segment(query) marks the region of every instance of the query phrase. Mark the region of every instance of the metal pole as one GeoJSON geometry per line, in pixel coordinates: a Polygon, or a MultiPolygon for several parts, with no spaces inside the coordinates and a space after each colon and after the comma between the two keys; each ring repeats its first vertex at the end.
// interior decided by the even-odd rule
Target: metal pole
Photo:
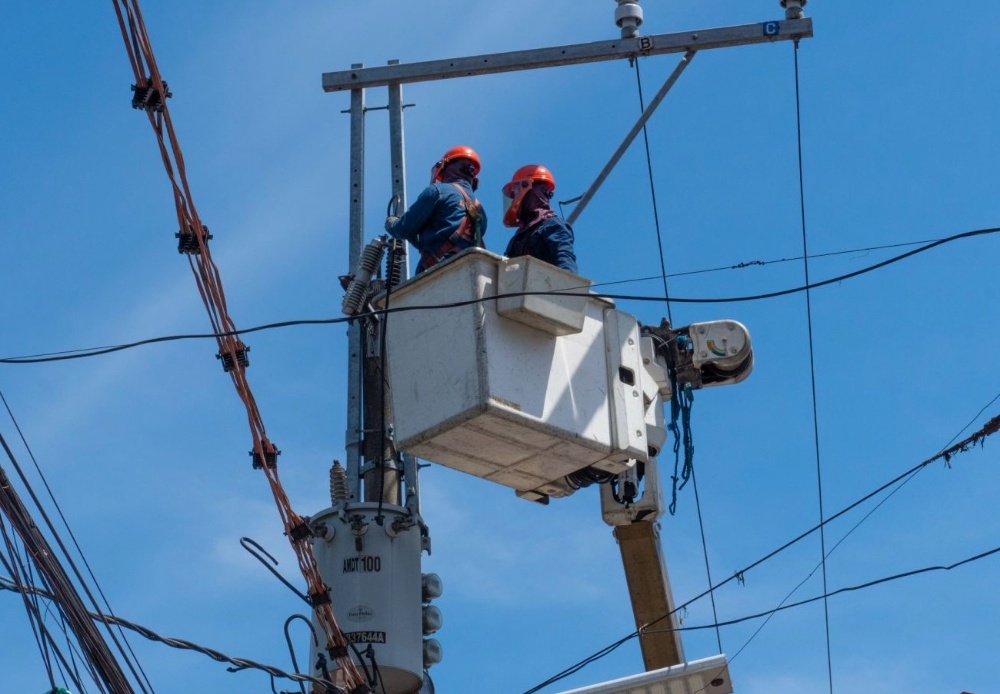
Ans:
{"type": "MultiPolygon", "coordinates": [[[[354,272],[360,258],[364,239],[364,160],[365,138],[364,129],[365,107],[365,93],[363,88],[351,90],[350,127],[350,194],[349,217],[349,272],[354,272]]],[[[362,435],[362,364],[364,359],[361,329],[357,321],[351,321],[348,327],[348,352],[346,459],[346,471],[351,501],[360,501],[360,447],[362,435]]],[[[360,69],[363,64],[352,64],[352,69],[360,69]]]]}
{"type": "MultiPolygon", "coordinates": [[[[390,159],[392,175],[392,194],[398,196],[401,211],[407,208],[405,165],[405,142],[403,116],[402,88],[400,83],[396,82],[388,84],[388,101],[390,136],[390,159]]],[[[405,503],[412,513],[419,516],[420,510],[419,498],[418,465],[413,455],[403,453],[403,476],[406,486],[405,503]]],[[[405,278],[410,278],[410,271],[407,244],[404,258],[405,278]]],[[[399,60],[390,60],[387,65],[399,65],[399,60]]]]}
{"type": "MultiPolygon", "coordinates": [[[[388,85],[388,100],[390,139],[390,158],[392,178],[392,194],[398,196],[400,213],[407,208],[405,168],[405,147],[403,117],[402,88],[400,83],[396,82],[388,85]]],[[[408,245],[404,245],[404,256],[405,278],[409,279],[410,275],[408,252],[408,245]]],[[[390,60],[388,65],[399,65],[399,60],[390,60]]]]}
{"type": "Polygon", "coordinates": [[[641,130],[695,55],[696,50],[688,50],[679,63],[647,107],[619,147],[580,200],[567,219],[568,224],[572,224],[579,216],[641,130]]]}

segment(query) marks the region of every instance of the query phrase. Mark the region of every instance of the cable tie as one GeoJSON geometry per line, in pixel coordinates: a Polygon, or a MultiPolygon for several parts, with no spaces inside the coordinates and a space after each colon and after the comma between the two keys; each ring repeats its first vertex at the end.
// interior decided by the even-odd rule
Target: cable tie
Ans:
{"type": "Polygon", "coordinates": [[[235,352],[235,358],[232,350],[224,350],[216,354],[216,358],[222,360],[224,372],[228,373],[232,371],[237,362],[245,370],[249,365],[248,353],[251,349],[238,340],[235,352]]]}
{"type": "MultiPolygon", "coordinates": [[[[148,112],[154,111],[159,112],[163,112],[163,99],[159,91],[155,87],[151,78],[148,78],[146,85],[142,86],[136,85],[131,85],[131,89],[133,93],[132,106],[135,109],[142,109],[148,112]]],[[[167,99],[173,96],[169,90],[167,82],[162,82],[167,99]]]]}

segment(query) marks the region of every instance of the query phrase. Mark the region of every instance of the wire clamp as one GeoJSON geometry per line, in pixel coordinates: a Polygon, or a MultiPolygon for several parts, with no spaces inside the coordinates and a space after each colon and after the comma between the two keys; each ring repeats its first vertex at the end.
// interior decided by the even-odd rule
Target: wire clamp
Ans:
{"type": "Polygon", "coordinates": [[[295,543],[313,536],[314,534],[312,527],[309,524],[309,518],[303,518],[301,522],[289,529],[287,534],[291,542],[295,543]]]}
{"type": "Polygon", "coordinates": [[[330,647],[326,650],[328,654],[331,659],[336,660],[343,658],[348,657],[348,647],[346,644],[341,646],[330,647]]]}
{"type": "MultiPolygon", "coordinates": [[[[143,109],[149,112],[162,112],[164,99],[160,93],[155,87],[151,78],[147,78],[145,85],[131,85],[131,89],[133,93],[132,106],[135,109],[143,109]]],[[[173,96],[169,90],[167,82],[163,81],[163,88],[167,99],[173,96]]]]}
{"type": "Polygon", "coordinates": [[[319,592],[312,592],[308,593],[309,601],[314,608],[326,605],[331,604],[331,598],[329,588],[324,587],[324,589],[319,592]]]}
{"type": "Polygon", "coordinates": [[[248,353],[250,348],[237,340],[235,352],[235,357],[232,350],[224,349],[216,354],[216,358],[222,361],[224,372],[228,373],[232,371],[237,363],[242,369],[246,369],[249,365],[248,353]]]}
{"type": "Polygon", "coordinates": [[[252,465],[253,469],[263,469],[265,463],[270,470],[276,468],[277,462],[277,458],[282,452],[272,443],[265,441],[262,445],[264,452],[264,459],[262,462],[261,457],[255,449],[250,451],[249,454],[252,458],[252,465]]]}
{"type": "MultiPolygon", "coordinates": [[[[198,255],[202,254],[200,248],[197,236],[192,226],[188,225],[186,229],[182,229],[174,234],[178,241],[178,253],[184,253],[198,255]]],[[[206,245],[213,237],[207,225],[203,225],[204,237],[206,245]]]]}

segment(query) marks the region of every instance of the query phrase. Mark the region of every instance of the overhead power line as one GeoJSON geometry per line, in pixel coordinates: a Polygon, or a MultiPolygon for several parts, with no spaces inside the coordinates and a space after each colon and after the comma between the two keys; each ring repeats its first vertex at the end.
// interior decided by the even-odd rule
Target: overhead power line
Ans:
{"type": "MultiPolygon", "coordinates": [[[[289,320],[276,322],[220,333],[188,333],[162,336],[109,346],[50,352],[33,355],[0,358],[0,364],[29,364],[71,360],[98,356],[152,344],[189,340],[230,338],[262,331],[309,325],[333,325],[345,323],[367,316],[382,315],[400,312],[449,309],[492,301],[505,297],[540,295],[572,295],[572,292],[520,292],[447,303],[397,307],[355,315],[330,318],[289,320]]],[[[930,242],[918,248],[856,271],[811,284],[763,294],[722,298],[686,298],[670,297],[670,301],[676,303],[734,303],[760,300],[785,296],[829,285],[859,276],[880,269],[904,259],[954,241],[1000,232],[1000,226],[961,233],[930,242]]],[[[593,292],[586,295],[622,301],[664,302],[666,297],[658,295],[631,295],[593,292]]]]}
{"type": "MultiPolygon", "coordinates": [[[[944,460],[949,467],[951,459],[959,453],[966,452],[976,445],[983,445],[984,439],[1000,430],[1000,414],[991,419],[977,432],[917,464],[799,535],[740,570],[735,572],[728,578],[679,605],[669,612],[646,624],[635,631],[605,647],[524,693],[533,694],[550,685],[581,670],[585,666],[598,660],[628,641],[639,636],[640,632],[655,626],[734,580],[742,580],[745,573],[761,565],[868,500],[938,460],[944,460]]],[[[829,594],[834,595],[930,571],[947,570],[985,558],[1000,551],[998,547],[950,565],[924,568],[873,581],[857,586],[840,589],[829,594]]],[[[824,594],[799,603],[790,604],[788,608],[829,597],[824,594]]],[[[768,615],[777,609],[746,618],[750,619],[768,615]]],[[[712,624],[701,628],[713,628],[712,624]]]]}

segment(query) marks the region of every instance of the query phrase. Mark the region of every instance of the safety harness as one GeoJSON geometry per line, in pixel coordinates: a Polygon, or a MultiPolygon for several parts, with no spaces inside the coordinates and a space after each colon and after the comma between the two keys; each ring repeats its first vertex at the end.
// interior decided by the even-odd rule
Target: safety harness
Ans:
{"type": "Polygon", "coordinates": [[[555,215],[554,211],[548,210],[546,214],[540,218],[535,220],[525,227],[521,229],[514,235],[509,243],[506,255],[509,257],[514,257],[530,255],[529,245],[531,240],[545,221],[555,215]]]}
{"type": "Polygon", "coordinates": [[[482,233],[483,212],[481,203],[477,200],[470,197],[461,186],[456,183],[451,183],[461,195],[463,199],[462,206],[465,212],[465,216],[460,224],[450,237],[440,244],[436,250],[421,249],[421,268],[426,270],[452,254],[472,246],[483,248],[482,233]],[[467,244],[459,247],[459,242],[467,244]]]}

